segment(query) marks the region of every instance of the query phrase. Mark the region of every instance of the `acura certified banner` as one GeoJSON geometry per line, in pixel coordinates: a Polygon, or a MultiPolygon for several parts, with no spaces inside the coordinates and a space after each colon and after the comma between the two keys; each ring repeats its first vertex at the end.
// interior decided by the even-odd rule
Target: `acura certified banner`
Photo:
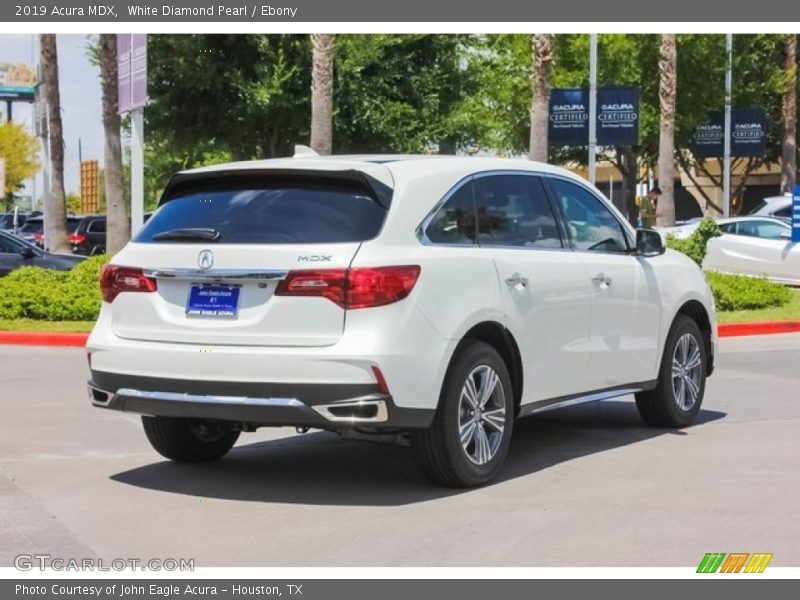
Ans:
{"type": "Polygon", "coordinates": [[[589,90],[585,88],[575,88],[573,89],[555,89],[551,91],[549,117],[549,129],[548,138],[550,146],[587,146],[589,137],[589,90]]]}
{"type": "MultiPolygon", "coordinates": [[[[767,126],[765,110],[760,108],[732,109],[731,122],[731,157],[763,157],[766,149],[766,136],[767,126]]],[[[692,151],[697,158],[724,158],[724,112],[716,111],[709,115],[708,119],[696,126],[693,136],[692,151]]]]}
{"type": "MultiPolygon", "coordinates": [[[[597,92],[597,106],[596,127],[597,143],[601,146],[638,145],[639,97],[639,90],[637,86],[600,87],[597,92]]],[[[589,88],[572,88],[570,89],[556,89],[551,91],[549,122],[549,143],[553,146],[565,146],[574,147],[587,146],[589,142],[589,88]]]]}

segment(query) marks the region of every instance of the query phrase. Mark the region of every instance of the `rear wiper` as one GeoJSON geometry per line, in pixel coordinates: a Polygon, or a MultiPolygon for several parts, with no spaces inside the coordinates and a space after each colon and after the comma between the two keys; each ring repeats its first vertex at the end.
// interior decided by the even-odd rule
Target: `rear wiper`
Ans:
{"type": "Polygon", "coordinates": [[[177,228],[155,234],[151,237],[155,241],[181,241],[198,240],[202,241],[215,242],[219,240],[221,236],[220,232],[212,228],[177,228]]]}

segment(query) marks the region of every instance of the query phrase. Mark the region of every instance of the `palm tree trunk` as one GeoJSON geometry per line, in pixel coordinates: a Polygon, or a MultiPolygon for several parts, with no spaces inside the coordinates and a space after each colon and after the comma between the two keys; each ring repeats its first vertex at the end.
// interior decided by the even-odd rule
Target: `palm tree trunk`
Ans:
{"type": "Polygon", "coordinates": [[[321,155],[329,155],[332,151],[332,121],[333,87],[334,47],[335,36],[331,34],[311,34],[312,49],[312,87],[310,147],[321,155]]]}
{"type": "Polygon", "coordinates": [[[781,167],[781,192],[791,192],[796,184],[797,156],[796,124],[797,120],[797,90],[798,86],[797,69],[797,34],[788,34],[786,40],[786,57],[785,68],[789,78],[782,102],[783,132],[783,147],[781,167]]]}
{"type": "Polygon", "coordinates": [[[120,135],[120,117],[118,113],[118,101],[117,38],[116,34],[101,34],[100,39],[99,55],[100,59],[104,134],[104,181],[106,200],[107,230],[106,251],[110,254],[115,254],[129,241],[131,231],[124,200],[123,187],[121,140],[120,135]]]}
{"type": "Polygon", "coordinates": [[[50,189],[45,191],[45,243],[50,250],[56,252],[69,252],[70,248],[67,238],[64,179],[64,145],[61,115],[56,38],[55,34],[41,34],[40,39],[41,54],[40,58],[45,89],[45,100],[47,104],[50,157],[50,189]]]}
{"type": "Polygon", "coordinates": [[[663,34],[661,43],[659,58],[660,88],[659,96],[660,104],[660,124],[658,170],[658,183],[662,193],[658,201],[656,220],[658,226],[672,226],[675,222],[674,186],[675,172],[674,142],[677,86],[677,51],[675,34],[663,34]]]}
{"type": "Polygon", "coordinates": [[[529,158],[534,161],[547,162],[548,158],[548,140],[549,108],[553,71],[553,36],[549,34],[535,34],[531,36],[532,48],[532,66],[530,79],[532,95],[530,118],[529,158]]]}

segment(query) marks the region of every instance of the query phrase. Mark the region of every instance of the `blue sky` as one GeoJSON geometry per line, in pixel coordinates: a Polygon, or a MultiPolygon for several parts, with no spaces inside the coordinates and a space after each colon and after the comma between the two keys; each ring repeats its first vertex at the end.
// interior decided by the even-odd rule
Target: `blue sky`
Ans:
{"type": "MultiPolygon", "coordinates": [[[[67,192],[80,192],[78,146],[80,137],[83,159],[97,159],[103,165],[103,139],[99,69],[90,63],[86,54],[87,36],[74,34],[58,34],[57,39],[60,79],[60,87],[65,148],[65,185],[67,192]]],[[[14,35],[0,34],[0,62],[11,62],[32,63],[37,63],[39,54],[38,37],[25,34],[14,35]],[[35,44],[32,53],[32,40],[35,44]]],[[[15,102],[13,110],[13,119],[31,128],[31,105],[15,102]]],[[[41,174],[36,184],[36,197],[42,196],[41,174]]],[[[5,104],[1,103],[0,109],[5,116],[5,104]]],[[[32,193],[29,188],[25,193],[32,193]]]]}

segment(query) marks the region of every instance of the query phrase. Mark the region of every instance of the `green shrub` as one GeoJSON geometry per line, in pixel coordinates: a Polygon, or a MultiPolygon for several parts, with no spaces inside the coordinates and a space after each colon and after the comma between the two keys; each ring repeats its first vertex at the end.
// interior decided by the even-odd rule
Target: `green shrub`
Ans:
{"type": "Polygon", "coordinates": [[[783,306],[791,300],[792,294],[786,286],[763,279],[740,275],[724,274],[713,272],[707,272],[706,274],[714,297],[717,309],[721,311],[746,310],[783,306]]]}
{"type": "Polygon", "coordinates": [[[0,318],[7,319],[27,318],[52,321],[69,320],[94,320],[98,317],[101,301],[99,286],[99,271],[107,260],[107,256],[98,256],[87,259],[68,272],[62,272],[34,267],[23,267],[0,279],[0,318]]]}
{"type": "Polygon", "coordinates": [[[695,262],[701,266],[706,253],[708,240],[721,235],[721,230],[713,219],[706,217],[700,222],[695,230],[690,236],[685,239],[677,239],[672,236],[667,235],[666,245],[671,248],[685,254],[695,262]]]}

